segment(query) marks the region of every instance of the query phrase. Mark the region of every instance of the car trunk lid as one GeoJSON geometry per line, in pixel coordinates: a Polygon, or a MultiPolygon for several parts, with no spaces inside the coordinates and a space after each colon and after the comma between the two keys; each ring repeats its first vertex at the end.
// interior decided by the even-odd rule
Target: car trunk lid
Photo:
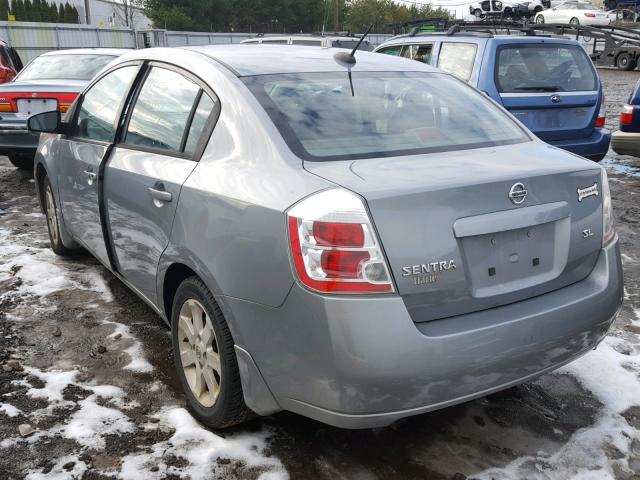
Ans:
{"type": "Polygon", "coordinates": [[[600,169],[587,161],[535,141],[517,145],[415,156],[331,162],[304,162],[307,170],[357,193],[365,198],[398,289],[414,321],[421,322],[485,309],[521,300],[562,287],[586,277],[595,264],[602,242],[602,216],[600,195],[593,195],[578,201],[577,190],[595,185],[600,191],[600,169]],[[509,192],[519,202],[524,189],[527,194],[520,204],[509,199],[509,192]]]}

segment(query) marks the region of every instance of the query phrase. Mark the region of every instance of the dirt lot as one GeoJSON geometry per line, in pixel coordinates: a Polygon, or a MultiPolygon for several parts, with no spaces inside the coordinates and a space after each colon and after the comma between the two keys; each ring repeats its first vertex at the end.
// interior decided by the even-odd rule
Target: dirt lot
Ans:
{"type": "MultiPolygon", "coordinates": [[[[342,431],[285,412],[232,431],[217,434],[200,427],[186,411],[173,371],[168,331],[160,319],[90,256],[61,261],[49,249],[44,218],[38,210],[31,177],[12,168],[6,159],[0,159],[0,479],[168,479],[172,478],[313,479],[499,479],[522,478],[640,479],[640,160],[611,154],[604,162],[610,172],[612,192],[625,269],[626,302],[607,339],[593,352],[561,370],[530,383],[466,404],[401,421],[389,428],[363,431],[342,431]],[[28,424],[35,432],[22,438],[18,426],[28,424]]],[[[617,115],[639,73],[603,70],[610,126],[615,127],[617,115]]]]}

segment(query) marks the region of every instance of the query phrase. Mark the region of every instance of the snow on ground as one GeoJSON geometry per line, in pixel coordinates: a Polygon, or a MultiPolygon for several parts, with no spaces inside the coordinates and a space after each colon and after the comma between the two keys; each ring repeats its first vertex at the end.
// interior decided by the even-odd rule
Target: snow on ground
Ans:
{"type": "Polygon", "coordinates": [[[211,470],[216,466],[218,458],[230,458],[242,461],[248,467],[256,467],[270,469],[259,477],[264,480],[285,479],[289,477],[279,459],[264,456],[268,435],[265,431],[254,434],[241,434],[227,438],[223,438],[204,428],[183,408],[169,408],[156,415],[162,424],[176,430],[169,440],[155,444],[150,454],[135,454],[124,458],[120,475],[123,480],[152,479],[164,478],[168,473],[196,480],[206,480],[211,478],[211,470]],[[180,468],[165,465],[162,459],[168,455],[185,458],[188,462],[187,466],[180,468]]]}
{"type": "Polygon", "coordinates": [[[122,368],[140,373],[148,373],[153,371],[154,367],[145,359],[142,344],[135,336],[131,334],[129,326],[116,322],[105,320],[103,323],[116,326],[113,333],[108,336],[112,339],[119,338],[131,341],[131,346],[125,349],[124,352],[130,356],[131,360],[127,365],[122,368]]]}

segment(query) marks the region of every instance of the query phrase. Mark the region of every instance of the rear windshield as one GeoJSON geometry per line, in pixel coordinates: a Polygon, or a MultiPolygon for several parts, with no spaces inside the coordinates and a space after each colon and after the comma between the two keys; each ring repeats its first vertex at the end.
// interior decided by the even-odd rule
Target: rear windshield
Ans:
{"type": "Polygon", "coordinates": [[[352,87],[345,71],[319,74],[267,75],[242,78],[265,109],[294,153],[306,160],[335,160],[383,157],[468,149],[524,142],[530,140],[525,132],[486,97],[457,79],[441,73],[397,72],[354,72],[352,87]]]}
{"type": "Polygon", "coordinates": [[[496,83],[499,91],[507,93],[540,92],[561,92],[592,91],[597,89],[597,81],[596,74],[591,62],[582,47],[575,45],[528,44],[530,45],[518,45],[500,46],[496,66],[496,83]]]}
{"type": "Polygon", "coordinates": [[[65,54],[63,55],[51,55],[41,56],[35,59],[23,69],[18,78],[20,80],[36,80],[59,79],[82,80],[90,80],[104,67],[117,57],[106,55],[77,54],[65,54]]]}

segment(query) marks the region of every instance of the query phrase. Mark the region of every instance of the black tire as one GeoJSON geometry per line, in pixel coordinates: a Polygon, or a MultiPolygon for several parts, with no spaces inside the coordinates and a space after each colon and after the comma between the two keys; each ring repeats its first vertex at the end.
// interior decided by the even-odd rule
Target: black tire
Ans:
{"type": "Polygon", "coordinates": [[[188,278],[181,283],[177,290],[174,298],[171,316],[172,332],[172,341],[175,367],[187,401],[188,408],[199,421],[212,428],[219,429],[226,428],[243,423],[257,415],[245,405],[238,366],[235,354],[234,343],[230,330],[222,313],[212,294],[198,277],[193,276],[188,278]],[[180,349],[181,340],[178,327],[181,308],[189,300],[194,300],[203,306],[206,317],[204,321],[210,321],[216,338],[211,340],[216,344],[220,362],[219,389],[214,404],[209,407],[203,405],[194,395],[186,377],[181,358],[180,349]]]}
{"type": "Polygon", "coordinates": [[[534,14],[536,14],[542,11],[544,9],[539,5],[534,8],[534,14]]]}
{"type": "Polygon", "coordinates": [[[475,9],[473,13],[474,16],[477,17],[481,17],[483,12],[482,11],[481,9],[475,9]]]}
{"type": "Polygon", "coordinates": [[[21,170],[29,171],[33,170],[34,166],[34,158],[29,156],[19,155],[10,155],[8,157],[10,162],[16,167],[21,170]]]}
{"type": "Polygon", "coordinates": [[[626,52],[621,52],[616,58],[616,67],[620,70],[628,71],[634,69],[636,65],[632,58],[630,54],[626,52]]]}
{"type": "Polygon", "coordinates": [[[73,256],[78,254],[78,249],[67,248],[62,242],[59,226],[59,217],[57,214],[57,205],[55,196],[47,175],[46,174],[41,184],[42,192],[43,206],[52,250],[59,256],[68,257],[73,256]]]}
{"type": "Polygon", "coordinates": [[[572,19],[571,17],[569,24],[575,26],[579,26],[580,24],[579,19],[575,17],[573,17],[572,19]]]}
{"type": "Polygon", "coordinates": [[[538,24],[544,24],[545,22],[544,16],[542,15],[537,15],[535,19],[535,22],[538,24]]]}

